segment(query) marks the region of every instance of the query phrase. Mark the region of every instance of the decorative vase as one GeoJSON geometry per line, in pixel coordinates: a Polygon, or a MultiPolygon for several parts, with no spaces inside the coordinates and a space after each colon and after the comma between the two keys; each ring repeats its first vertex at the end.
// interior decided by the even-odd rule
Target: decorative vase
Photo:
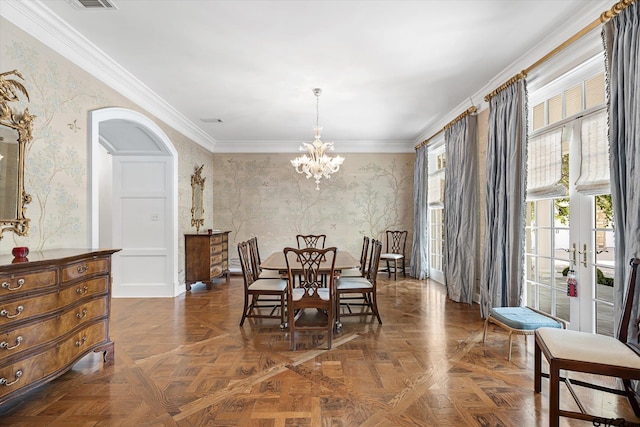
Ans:
{"type": "Polygon", "coordinates": [[[12,253],[15,258],[26,258],[29,253],[29,248],[27,247],[15,247],[12,249],[12,253]]]}

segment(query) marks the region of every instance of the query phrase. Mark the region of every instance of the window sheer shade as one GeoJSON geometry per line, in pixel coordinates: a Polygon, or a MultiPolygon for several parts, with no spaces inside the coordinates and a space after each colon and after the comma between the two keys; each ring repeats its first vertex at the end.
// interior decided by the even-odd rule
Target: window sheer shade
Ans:
{"type": "Polygon", "coordinates": [[[561,184],[562,172],[562,138],[563,128],[561,127],[534,137],[529,139],[528,146],[527,187],[527,200],[531,200],[567,196],[567,190],[565,186],[561,184]]]}
{"type": "Polygon", "coordinates": [[[608,194],[610,190],[609,145],[608,147],[607,124],[607,114],[606,109],[582,118],[581,127],[581,139],[582,159],[579,178],[576,182],[576,189],[581,193],[588,195],[608,194]]]}

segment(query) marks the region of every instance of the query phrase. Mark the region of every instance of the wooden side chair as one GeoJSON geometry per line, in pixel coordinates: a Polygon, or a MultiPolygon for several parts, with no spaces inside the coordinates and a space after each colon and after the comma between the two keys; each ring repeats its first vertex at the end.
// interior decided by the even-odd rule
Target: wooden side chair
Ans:
{"type": "Polygon", "coordinates": [[[309,248],[325,248],[326,235],[323,234],[319,235],[305,235],[297,234],[296,237],[298,249],[309,248]]]}
{"type": "Polygon", "coordinates": [[[257,237],[252,237],[247,242],[249,246],[252,264],[252,269],[254,277],[254,280],[261,279],[278,279],[282,277],[279,272],[275,270],[264,270],[260,267],[261,261],[259,250],[257,237]]]}
{"type": "Polygon", "coordinates": [[[549,426],[558,427],[560,417],[565,417],[589,421],[596,425],[628,425],[616,420],[611,420],[588,413],[572,386],[580,386],[625,396],[627,397],[636,416],[640,417],[640,400],[633,387],[632,380],[640,380],[640,351],[638,345],[638,328],[640,317],[631,324],[632,334],[631,341],[627,340],[637,280],[637,268],[640,263],[640,258],[635,258],[631,260],[631,272],[620,324],[616,337],[564,329],[548,328],[538,328],[535,333],[534,368],[534,391],[540,394],[542,377],[549,378],[549,426]],[[568,375],[571,371],[620,378],[622,382],[624,390],[616,389],[574,379],[569,379],[568,375]],[[580,412],[560,409],[560,381],[565,383],[579,408],[580,412]],[[542,373],[542,354],[549,364],[549,373],[542,373]],[[565,371],[566,378],[561,376],[561,371],[565,371]]]}
{"type": "Polygon", "coordinates": [[[406,277],[405,260],[405,250],[408,231],[386,230],[386,250],[381,255],[381,259],[386,262],[386,272],[388,272],[390,279],[391,275],[390,261],[393,263],[394,280],[397,280],[398,263],[401,262],[402,266],[403,277],[406,277]]]}
{"type": "Polygon", "coordinates": [[[334,315],[335,305],[334,286],[336,247],[332,247],[324,249],[318,248],[309,248],[297,249],[288,247],[284,249],[288,272],[287,289],[287,306],[290,346],[291,351],[296,349],[296,333],[300,330],[326,330],[327,347],[331,349],[334,325],[334,315]],[[298,287],[294,287],[294,275],[298,275],[299,279],[298,287]],[[303,316],[306,309],[316,309],[313,313],[303,316]],[[326,276],[327,287],[324,285],[326,276]]]}
{"type": "Polygon", "coordinates": [[[367,272],[366,267],[367,260],[369,253],[369,247],[370,241],[369,237],[365,236],[364,235],[362,248],[360,258],[360,268],[354,269],[344,270],[340,272],[339,277],[365,277],[367,272]]]}
{"type": "Polygon", "coordinates": [[[250,249],[248,242],[242,242],[238,244],[238,250],[244,282],[244,304],[242,317],[240,323],[242,327],[246,318],[279,318],[282,330],[286,327],[286,320],[285,316],[287,284],[285,280],[279,278],[261,279],[256,279],[252,269],[252,263],[250,249]],[[269,314],[263,314],[264,309],[270,310],[269,314]],[[276,310],[279,310],[279,315],[274,314],[276,310]],[[266,299],[260,300],[261,297],[266,297],[266,299]]]}
{"type": "Polygon", "coordinates": [[[365,277],[340,277],[336,282],[336,323],[337,327],[341,327],[340,316],[356,316],[373,315],[377,317],[379,324],[382,324],[377,304],[377,276],[382,248],[382,243],[373,239],[372,244],[371,256],[365,277]],[[359,305],[365,308],[362,312],[353,312],[350,307],[354,305],[359,305]],[[348,312],[341,314],[343,304],[348,312]],[[353,303],[354,298],[358,298],[360,302],[353,303]],[[353,297],[354,294],[361,294],[357,297],[353,297]],[[347,296],[346,301],[342,296],[347,296]]]}

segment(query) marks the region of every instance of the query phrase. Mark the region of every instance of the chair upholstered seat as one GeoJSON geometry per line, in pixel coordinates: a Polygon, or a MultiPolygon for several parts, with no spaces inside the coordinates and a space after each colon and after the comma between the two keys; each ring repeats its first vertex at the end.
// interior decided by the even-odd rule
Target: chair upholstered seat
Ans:
{"type": "Polygon", "coordinates": [[[277,279],[281,278],[281,274],[278,271],[274,270],[262,270],[259,274],[259,279],[277,279]]]}
{"type": "Polygon", "coordinates": [[[355,268],[357,269],[352,269],[342,270],[340,274],[340,278],[347,277],[354,278],[359,277],[363,277],[363,273],[359,269],[355,268]]]}
{"type": "Polygon", "coordinates": [[[270,279],[260,279],[256,280],[248,286],[248,289],[252,291],[258,290],[265,291],[284,291],[286,288],[286,281],[281,279],[276,279],[272,278],[270,279]]]}
{"type": "Polygon", "coordinates": [[[384,253],[382,254],[381,255],[381,259],[385,259],[398,260],[403,258],[404,257],[402,254],[392,253],[384,253]]]}
{"type": "Polygon", "coordinates": [[[538,329],[537,333],[544,343],[549,353],[553,355],[555,359],[564,359],[578,362],[608,365],[640,370],[640,358],[631,348],[614,337],[584,332],[543,327],[538,329]]]}
{"type": "MultiPolygon", "coordinates": [[[[304,295],[306,290],[302,288],[294,288],[292,291],[292,300],[295,301],[300,301],[304,295]]],[[[330,299],[330,294],[328,289],[318,289],[317,292],[319,298],[325,301],[329,301],[330,299]]],[[[310,295],[308,291],[307,293],[310,295]]]]}
{"type": "Polygon", "coordinates": [[[337,279],[336,284],[336,289],[341,290],[352,289],[371,288],[374,286],[366,278],[362,277],[347,277],[341,276],[341,278],[337,279]]]}

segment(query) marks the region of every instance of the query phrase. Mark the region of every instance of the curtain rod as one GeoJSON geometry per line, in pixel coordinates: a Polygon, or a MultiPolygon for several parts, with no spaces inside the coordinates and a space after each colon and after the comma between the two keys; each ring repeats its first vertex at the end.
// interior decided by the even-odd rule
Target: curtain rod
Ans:
{"type": "Polygon", "coordinates": [[[605,11],[595,20],[579,31],[571,37],[541,58],[533,64],[516,75],[485,96],[485,101],[488,102],[497,94],[519,80],[526,78],[527,74],[531,71],[547,61],[561,51],[596,28],[600,25],[605,23],[617,15],[637,0],[620,0],[609,9],[605,11]]]}
{"type": "Polygon", "coordinates": [[[438,135],[443,132],[468,115],[477,112],[477,106],[471,106],[465,111],[459,115],[437,132],[430,137],[426,139],[415,147],[416,150],[428,144],[430,140],[431,140],[438,135]]]}

